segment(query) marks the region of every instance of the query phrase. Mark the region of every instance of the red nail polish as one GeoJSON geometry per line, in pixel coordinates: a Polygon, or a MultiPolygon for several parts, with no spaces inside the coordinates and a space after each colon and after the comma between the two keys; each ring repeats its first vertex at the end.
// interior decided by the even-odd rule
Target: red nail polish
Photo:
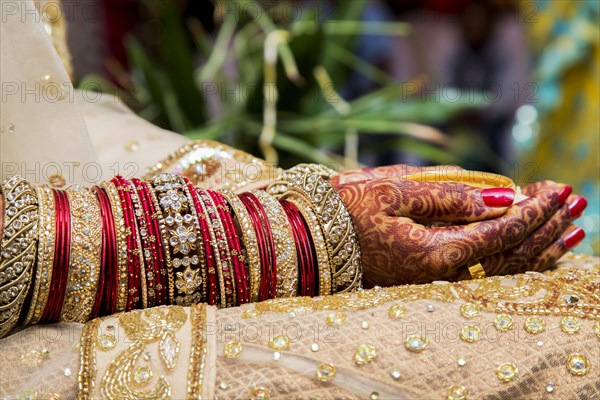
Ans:
{"type": "Polygon", "coordinates": [[[515,193],[513,189],[507,188],[489,188],[481,191],[481,196],[483,201],[487,206],[492,207],[507,207],[513,204],[515,193]]]}
{"type": "Polygon", "coordinates": [[[569,196],[572,192],[573,189],[571,185],[566,185],[561,191],[559,194],[558,198],[559,200],[559,204],[562,205],[564,204],[569,196]]]}
{"type": "Polygon", "coordinates": [[[571,217],[579,216],[587,206],[587,200],[583,197],[578,197],[572,202],[568,205],[569,211],[569,213],[571,217]]]}
{"type": "Polygon", "coordinates": [[[569,233],[563,240],[566,247],[568,251],[577,245],[584,239],[586,235],[584,230],[583,229],[579,227],[569,233]]]}

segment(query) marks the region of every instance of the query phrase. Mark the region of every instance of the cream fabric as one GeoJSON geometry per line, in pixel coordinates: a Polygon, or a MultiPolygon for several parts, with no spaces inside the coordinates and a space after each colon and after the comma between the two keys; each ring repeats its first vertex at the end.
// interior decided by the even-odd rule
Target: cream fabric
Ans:
{"type": "Polygon", "coordinates": [[[2,2],[0,9],[1,14],[0,35],[0,78],[2,86],[0,108],[0,179],[19,174],[34,183],[45,183],[54,174],[62,175],[68,185],[75,183],[89,185],[111,177],[118,173],[130,178],[143,175],[146,167],[188,142],[185,137],[156,127],[136,116],[112,95],[75,91],[32,0],[11,2],[2,2]]]}

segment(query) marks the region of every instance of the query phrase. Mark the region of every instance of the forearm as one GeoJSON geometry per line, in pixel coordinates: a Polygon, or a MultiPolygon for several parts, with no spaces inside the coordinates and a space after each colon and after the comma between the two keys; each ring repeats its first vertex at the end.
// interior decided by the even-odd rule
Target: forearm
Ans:
{"type": "MultiPolygon", "coordinates": [[[[201,302],[226,307],[278,297],[325,295],[360,287],[360,254],[356,240],[348,253],[340,243],[352,229],[348,224],[343,233],[335,233],[340,229],[339,217],[326,223],[317,217],[324,202],[311,200],[309,190],[298,186],[292,196],[288,189],[296,185],[282,180],[285,190],[274,189],[279,199],[262,190],[237,195],[195,188],[181,176],[165,175],[153,180],[128,180],[118,177],[95,188],[74,187],[63,191],[51,189],[37,190],[38,225],[31,228],[37,242],[30,255],[38,260],[31,269],[30,290],[20,295],[26,301],[20,314],[25,323],[68,321],[84,322],[95,317],[133,309],[168,304],[188,305],[201,302]]],[[[337,212],[347,224],[351,221],[349,215],[337,212]]],[[[314,180],[326,185],[326,180],[315,175],[314,180]]],[[[335,190],[329,186],[329,195],[335,194],[335,190]]],[[[338,209],[344,205],[338,200],[338,209]]]]}

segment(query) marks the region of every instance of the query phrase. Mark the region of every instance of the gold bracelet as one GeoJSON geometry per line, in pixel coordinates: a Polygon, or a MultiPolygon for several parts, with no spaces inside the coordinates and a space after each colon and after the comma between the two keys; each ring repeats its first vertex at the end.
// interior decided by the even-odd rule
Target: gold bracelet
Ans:
{"type": "Polygon", "coordinates": [[[231,207],[235,216],[239,223],[242,234],[242,241],[245,252],[245,258],[249,273],[249,280],[250,302],[259,302],[259,294],[261,279],[261,266],[258,243],[255,231],[248,212],[245,206],[233,192],[226,190],[221,193],[231,207]]]}
{"type": "Polygon", "coordinates": [[[50,286],[52,278],[55,249],[56,231],[56,220],[54,194],[50,188],[46,187],[38,187],[36,190],[39,208],[38,227],[38,241],[37,262],[34,286],[30,308],[24,321],[23,325],[35,324],[39,322],[47,303],[50,291],[50,286]]]}
{"type": "Polygon", "coordinates": [[[118,284],[118,292],[116,304],[116,312],[121,312],[125,311],[127,302],[128,280],[128,258],[127,249],[126,230],[123,210],[116,186],[111,181],[106,181],[101,184],[110,201],[112,213],[114,219],[115,225],[117,256],[118,284]]]}
{"type": "Polygon", "coordinates": [[[36,258],[37,243],[38,206],[36,192],[27,181],[18,176],[14,176],[0,185],[0,190],[5,200],[4,230],[0,254],[0,339],[4,336],[18,324],[19,317],[32,280],[32,268],[36,258]]]}
{"type": "Polygon", "coordinates": [[[69,267],[65,297],[60,314],[60,321],[71,321],[84,323],[90,319],[96,296],[101,259],[101,236],[102,230],[101,215],[98,198],[89,189],[79,186],[73,186],[66,190],[70,202],[71,221],[71,242],[69,267]]]}
{"type": "Polygon", "coordinates": [[[277,277],[276,288],[276,297],[293,297],[297,295],[298,291],[298,268],[296,248],[291,226],[284,210],[282,206],[277,199],[266,192],[262,190],[256,190],[252,192],[264,206],[271,229],[275,244],[276,254],[277,277]]]}
{"type": "Polygon", "coordinates": [[[310,199],[323,230],[326,241],[331,263],[332,285],[332,291],[335,293],[351,291],[362,287],[362,269],[360,248],[357,234],[350,215],[340,196],[327,180],[335,174],[335,172],[323,166],[312,164],[300,164],[282,173],[281,181],[270,184],[267,189],[270,194],[282,196],[286,191],[295,190],[301,192],[310,199]]]}

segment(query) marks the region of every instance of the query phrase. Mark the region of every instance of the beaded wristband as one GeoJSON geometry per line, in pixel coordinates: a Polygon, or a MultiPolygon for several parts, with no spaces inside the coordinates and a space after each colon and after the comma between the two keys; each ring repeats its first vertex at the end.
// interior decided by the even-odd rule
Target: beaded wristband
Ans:
{"type": "Polygon", "coordinates": [[[122,312],[126,310],[127,302],[128,280],[128,261],[127,238],[127,231],[125,223],[125,217],[118,191],[114,183],[108,181],[101,184],[110,201],[115,228],[116,238],[118,282],[115,309],[116,312],[122,312]]]}
{"type": "Polygon", "coordinates": [[[256,232],[250,216],[246,208],[239,198],[232,191],[223,191],[222,194],[232,209],[235,216],[239,222],[245,254],[245,259],[247,264],[249,275],[249,291],[250,301],[255,302],[259,301],[259,294],[261,279],[261,264],[256,232]]]}
{"type": "Polygon", "coordinates": [[[22,325],[35,324],[39,322],[48,300],[52,275],[56,238],[56,220],[54,196],[49,187],[38,187],[36,190],[39,208],[38,225],[38,254],[35,279],[35,284],[29,311],[22,325]]]}
{"type": "Polygon", "coordinates": [[[332,276],[331,280],[333,292],[344,292],[360,288],[362,284],[362,273],[361,256],[358,238],[349,213],[337,191],[325,180],[331,177],[335,172],[323,166],[312,164],[301,164],[284,172],[282,176],[282,181],[270,184],[267,191],[274,195],[281,195],[290,190],[295,190],[303,194],[309,199],[323,231],[331,263],[330,267],[332,276]]]}
{"type": "Polygon", "coordinates": [[[208,216],[210,220],[210,225],[213,232],[216,245],[215,258],[220,288],[220,301],[221,307],[232,307],[236,305],[237,301],[236,290],[232,267],[231,255],[226,238],[225,230],[214,201],[208,191],[197,188],[197,192],[201,201],[203,202],[208,216]]]}
{"type": "Polygon", "coordinates": [[[190,185],[188,185],[193,201],[194,207],[198,216],[198,221],[201,234],[203,238],[206,267],[206,300],[209,305],[214,305],[219,304],[220,300],[219,291],[217,287],[217,261],[218,249],[214,233],[211,222],[207,218],[208,214],[204,202],[200,200],[200,190],[190,185]]]}
{"type": "Polygon", "coordinates": [[[227,243],[230,250],[232,272],[235,279],[235,286],[237,290],[237,305],[245,304],[249,302],[249,293],[246,270],[240,242],[237,232],[235,229],[230,209],[223,196],[219,193],[210,190],[209,192],[218,210],[225,232],[227,243]]]}
{"type": "Polygon", "coordinates": [[[53,189],[53,195],[55,203],[56,223],[56,242],[53,266],[53,272],[50,286],[51,288],[46,306],[42,315],[41,322],[50,323],[58,321],[63,302],[66,289],[68,270],[68,264],[70,256],[71,225],[70,220],[70,209],[67,195],[65,191],[53,189]]]}
{"type": "Polygon", "coordinates": [[[102,315],[110,315],[114,313],[116,308],[116,300],[118,296],[118,278],[116,238],[115,221],[112,213],[110,199],[104,190],[97,186],[94,189],[98,198],[101,213],[102,223],[102,254],[98,290],[92,314],[92,319],[102,315]]]}
{"type": "Polygon", "coordinates": [[[277,275],[276,290],[276,297],[291,297],[296,295],[298,290],[298,270],[296,248],[290,224],[281,204],[272,196],[261,190],[252,191],[261,203],[262,203],[267,214],[268,222],[271,228],[275,246],[276,256],[277,275]]]}
{"type": "Polygon", "coordinates": [[[101,254],[101,221],[99,204],[95,195],[85,187],[73,186],[66,191],[70,203],[71,215],[71,244],[66,292],[60,315],[60,321],[87,322],[90,318],[96,296],[101,254]]]}
{"type": "Polygon", "coordinates": [[[142,292],[141,280],[140,273],[141,267],[140,262],[141,250],[138,244],[138,232],[133,210],[133,206],[131,196],[131,190],[127,182],[120,176],[116,176],[110,181],[115,185],[122,207],[125,225],[125,233],[127,245],[127,273],[128,277],[127,284],[128,289],[127,292],[126,311],[139,308],[142,292]]]}
{"type": "Polygon", "coordinates": [[[20,177],[16,176],[0,184],[0,190],[6,200],[4,220],[4,230],[0,255],[0,339],[16,326],[19,320],[20,314],[32,280],[32,269],[36,259],[37,241],[38,205],[36,193],[29,183],[20,177]]]}

